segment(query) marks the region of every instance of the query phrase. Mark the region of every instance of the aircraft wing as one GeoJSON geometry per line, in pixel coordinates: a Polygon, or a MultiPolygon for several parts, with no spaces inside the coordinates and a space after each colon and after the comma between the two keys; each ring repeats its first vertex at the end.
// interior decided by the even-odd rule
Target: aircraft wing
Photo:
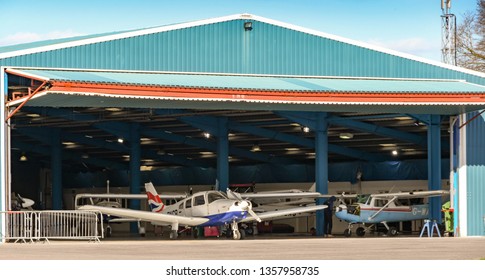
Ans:
{"type": "Polygon", "coordinates": [[[123,218],[129,218],[146,221],[153,222],[170,225],[174,223],[178,223],[180,225],[192,226],[196,226],[204,223],[210,220],[206,218],[190,217],[164,214],[146,211],[121,208],[105,207],[90,205],[80,206],[79,210],[93,210],[101,212],[101,213],[115,216],[123,218]]]}
{"type": "MultiPolygon", "coordinates": [[[[76,195],[76,198],[94,198],[117,199],[115,198],[124,199],[147,199],[147,195],[145,194],[98,194],[82,193],[76,195]]],[[[165,199],[182,199],[187,197],[188,196],[184,194],[174,195],[176,194],[172,195],[159,195],[160,198],[165,199]]]]}
{"type": "Polygon", "coordinates": [[[238,193],[243,199],[247,199],[276,198],[316,198],[321,197],[321,194],[317,192],[269,192],[267,193],[238,193]]]}
{"type": "Polygon", "coordinates": [[[395,198],[393,197],[402,198],[420,198],[427,197],[440,196],[444,195],[449,194],[449,191],[443,190],[435,190],[431,191],[427,191],[403,192],[391,193],[373,194],[369,195],[372,197],[385,198],[395,198]]]}
{"type": "MultiPolygon", "coordinates": [[[[289,218],[288,215],[299,214],[301,213],[312,212],[325,209],[328,206],[324,205],[315,205],[317,206],[313,206],[299,207],[287,209],[274,211],[270,211],[261,213],[257,213],[257,216],[262,220],[273,220],[279,218],[289,218]]],[[[242,222],[246,222],[255,221],[256,219],[252,216],[250,216],[240,221],[242,222]]]]}

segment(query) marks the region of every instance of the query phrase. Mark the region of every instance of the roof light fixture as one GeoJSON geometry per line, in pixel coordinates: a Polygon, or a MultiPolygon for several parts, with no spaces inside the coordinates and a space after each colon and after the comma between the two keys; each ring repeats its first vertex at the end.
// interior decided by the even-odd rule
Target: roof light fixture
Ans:
{"type": "Polygon", "coordinates": [[[20,161],[24,162],[28,160],[28,159],[25,154],[26,153],[22,153],[22,154],[19,159],[20,161]]]}
{"type": "Polygon", "coordinates": [[[254,152],[260,152],[261,150],[260,146],[256,143],[252,146],[251,151],[254,152]]]}
{"type": "Polygon", "coordinates": [[[208,138],[206,139],[210,138],[211,135],[209,134],[211,133],[205,132],[203,134],[205,138],[208,138]]]}
{"type": "Polygon", "coordinates": [[[398,155],[398,151],[396,150],[392,150],[392,152],[391,152],[393,156],[397,156],[398,155]]]}
{"type": "Polygon", "coordinates": [[[122,138],[118,138],[117,141],[119,143],[124,143],[124,139],[122,138]]]}
{"type": "Polygon", "coordinates": [[[340,139],[351,139],[353,138],[353,134],[351,133],[340,133],[339,136],[340,139]]]}
{"type": "Polygon", "coordinates": [[[310,132],[310,128],[306,126],[304,126],[303,128],[302,126],[302,131],[305,133],[309,133],[310,132]]]}
{"type": "Polygon", "coordinates": [[[246,21],[248,22],[244,22],[244,30],[247,31],[251,31],[252,29],[252,22],[250,21],[246,21]]]}

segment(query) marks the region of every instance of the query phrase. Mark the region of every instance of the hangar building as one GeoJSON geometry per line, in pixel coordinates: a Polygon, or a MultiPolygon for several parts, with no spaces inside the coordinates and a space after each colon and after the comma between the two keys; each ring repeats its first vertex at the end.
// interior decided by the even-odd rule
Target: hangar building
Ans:
{"type": "MultiPolygon", "coordinates": [[[[460,236],[484,235],[485,199],[485,115],[485,74],[428,60],[249,14],[242,14],[152,28],[37,42],[0,48],[2,118],[0,210],[7,211],[12,185],[33,192],[46,208],[63,209],[63,192],[67,188],[103,186],[107,179],[115,185],[130,185],[130,193],[140,193],[140,185],[148,179],[159,185],[190,185],[218,183],[218,188],[225,191],[230,184],[249,183],[315,182],[317,191],[328,194],[328,181],[354,181],[358,172],[367,180],[400,180],[427,179],[429,190],[441,189],[441,179],[449,179],[455,213],[456,229],[460,236]]],[[[440,219],[441,199],[432,197],[430,218],[440,219]]],[[[317,216],[317,224],[321,225],[323,217],[317,216]]]]}

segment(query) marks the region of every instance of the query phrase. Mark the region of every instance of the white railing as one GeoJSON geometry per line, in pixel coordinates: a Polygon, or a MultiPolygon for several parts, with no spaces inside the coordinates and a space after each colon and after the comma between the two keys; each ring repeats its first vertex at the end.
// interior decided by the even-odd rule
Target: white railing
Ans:
{"type": "Polygon", "coordinates": [[[8,211],[0,212],[4,221],[6,221],[6,232],[0,232],[0,239],[5,240],[10,240],[26,242],[43,241],[48,241],[52,239],[77,240],[88,240],[99,241],[99,238],[104,238],[103,227],[103,220],[100,212],[92,211],[82,211],[77,210],[73,211],[8,211]]]}

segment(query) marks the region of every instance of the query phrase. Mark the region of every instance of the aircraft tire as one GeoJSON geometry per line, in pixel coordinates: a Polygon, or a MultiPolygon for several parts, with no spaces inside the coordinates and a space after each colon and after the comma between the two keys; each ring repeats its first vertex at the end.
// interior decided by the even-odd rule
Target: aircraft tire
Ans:
{"type": "Polygon", "coordinates": [[[387,233],[387,235],[392,236],[396,236],[398,233],[397,229],[394,227],[390,227],[387,233]]]}
{"type": "Polygon", "coordinates": [[[240,240],[241,238],[241,234],[239,230],[235,230],[234,232],[233,230],[233,239],[236,240],[240,240]]]}
{"type": "Polygon", "coordinates": [[[363,237],[365,234],[365,229],[362,227],[358,227],[356,230],[356,235],[360,237],[363,237]]]}
{"type": "Polygon", "coordinates": [[[246,235],[246,231],[243,229],[244,230],[240,230],[240,239],[245,239],[246,235]]]}
{"type": "Polygon", "coordinates": [[[106,237],[108,238],[112,236],[112,230],[110,226],[109,225],[106,229],[106,237]]]}
{"type": "Polygon", "coordinates": [[[344,235],[345,237],[349,237],[353,234],[352,233],[350,229],[345,229],[344,231],[344,235]]]}

